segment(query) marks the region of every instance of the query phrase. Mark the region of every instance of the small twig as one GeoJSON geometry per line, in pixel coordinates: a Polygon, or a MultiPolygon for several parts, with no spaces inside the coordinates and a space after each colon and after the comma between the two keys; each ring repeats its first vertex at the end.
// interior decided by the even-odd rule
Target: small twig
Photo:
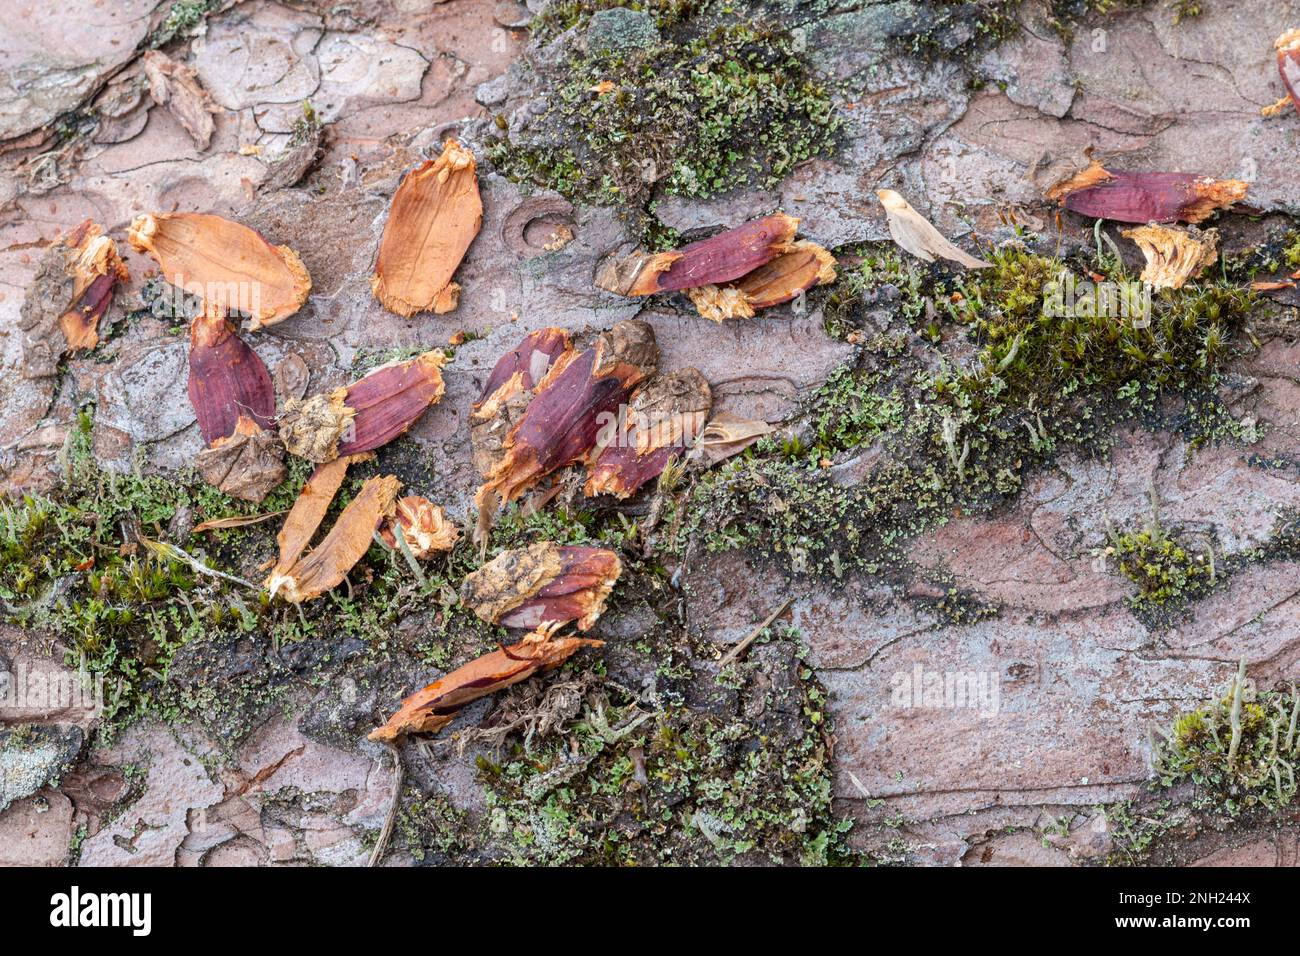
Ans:
{"type": "Polygon", "coordinates": [[[771,614],[761,624],[735,645],[731,649],[719,662],[719,668],[725,668],[740,654],[780,615],[793,603],[793,597],[786,599],[778,609],[771,614]]]}
{"type": "Polygon", "coordinates": [[[375,867],[381,861],[391,834],[401,799],[403,778],[403,766],[399,751],[392,744],[385,744],[394,759],[394,787],[393,796],[383,824],[368,862],[368,867],[375,867]]]}

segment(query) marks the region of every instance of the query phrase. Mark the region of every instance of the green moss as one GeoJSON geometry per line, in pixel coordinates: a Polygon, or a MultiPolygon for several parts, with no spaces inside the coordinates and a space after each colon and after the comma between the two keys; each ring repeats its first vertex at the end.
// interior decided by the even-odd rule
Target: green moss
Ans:
{"type": "Polygon", "coordinates": [[[842,839],[850,824],[834,817],[825,695],[808,666],[796,660],[797,680],[793,685],[755,679],[791,648],[792,634],[764,646],[779,653],[765,665],[741,662],[721,685],[720,696],[763,694],[743,710],[716,705],[711,713],[668,702],[659,712],[646,712],[631,698],[607,686],[598,696],[585,698],[581,713],[563,734],[526,746],[523,740],[509,744],[503,758],[480,758],[479,766],[488,801],[487,829],[511,846],[510,860],[515,863],[632,865],[761,862],[822,864],[852,860],[842,839]]]}
{"type": "Polygon", "coordinates": [[[1139,531],[1115,535],[1105,553],[1117,560],[1120,571],[1137,586],[1137,592],[1129,601],[1136,609],[1152,609],[1174,604],[1183,604],[1206,592],[1213,585],[1216,575],[1211,551],[1206,548],[1190,550],[1179,543],[1162,527],[1151,525],[1139,531]]]}
{"type": "Polygon", "coordinates": [[[1167,787],[1185,780],[1197,785],[1193,805],[1234,817],[1259,806],[1275,812],[1291,805],[1296,793],[1295,764],[1300,738],[1297,728],[1300,702],[1293,685],[1289,690],[1258,692],[1244,677],[1244,662],[1226,695],[1176,719],[1156,750],[1155,765],[1161,787],[1167,787]]]}
{"type": "Polygon", "coordinates": [[[159,48],[173,41],[191,36],[208,15],[222,6],[222,0],[174,0],[161,24],[144,43],[149,48],[159,48]]]}
{"type": "MultiPolygon", "coordinates": [[[[784,26],[749,17],[717,0],[652,6],[655,34],[634,44],[576,53],[547,76],[550,108],[531,122],[523,138],[500,137],[488,149],[492,162],[509,177],[556,190],[576,200],[622,205],[641,212],[640,229],[650,231],[652,217],[645,208],[656,188],[669,194],[703,198],[744,184],[773,186],[801,161],[832,151],[842,123],[832,108],[830,89],[814,75],[800,44],[784,26]],[[606,81],[616,86],[600,93],[606,81]]],[[[539,30],[548,31],[550,22],[586,25],[605,4],[585,2],[548,10],[539,30]]]]}
{"type": "Polygon", "coordinates": [[[955,275],[940,267],[903,264],[892,251],[858,248],[859,266],[845,270],[838,288],[824,299],[828,330],[862,346],[856,364],[836,372],[809,402],[793,440],[761,442],[743,456],[702,477],[680,523],[687,533],[672,542],[680,549],[696,535],[710,551],[754,545],[775,554],[795,572],[839,575],[853,566],[873,573],[900,564],[903,542],[958,512],[987,510],[1017,494],[1027,472],[1069,447],[1093,454],[1106,450],[1113,425],[1134,418],[1183,431],[1193,443],[1244,439],[1246,427],[1232,421],[1216,397],[1219,369],[1230,354],[1232,337],[1262,304],[1254,295],[1220,279],[1152,295],[1149,312],[1118,317],[1085,295],[1064,311],[1053,308],[1055,287],[1097,270],[1120,284],[1128,278],[1113,258],[1065,261],[1012,245],[984,254],[993,268],[955,275]],[[841,487],[820,466],[859,454],[873,445],[866,474],[841,487]]]}
{"type": "Polygon", "coordinates": [[[884,390],[880,375],[867,375],[842,367],[833,372],[814,399],[816,414],[814,422],[815,454],[828,455],[868,443],[883,433],[897,430],[902,427],[904,410],[898,389],[884,390]]]}
{"type": "MultiPolygon", "coordinates": [[[[420,647],[427,656],[441,658],[455,652],[460,642],[490,648],[496,633],[458,605],[454,586],[477,562],[468,545],[440,563],[429,563],[422,583],[396,555],[376,546],[354,572],[349,586],[300,608],[268,600],[264,592],[200,572],[185,561],[152,551],[141,542],[182,540],[187,551],[204,566],[254,583],[262,578],[261,564],[275,553],[276,521],[209,533],[184,541],[185,527],[204,519],[280,511],[290,507],[312,466],[291,458],[288,479],[259,505],[230,498],[202,482],[197,475],[114,474],[98,468],[90,448],[94,408],[82,411],[66,450],[64,481],[49,494],[0,499],[0,596],[6,616],[17,623],[58,633],[70,646],[69,662],[105,679],[105,728],[110,734],[131,720],[148,713],[168,720],[197,719],[220,729],[228,740],[251,728],[259,712],[276,701],[289,675],[264,653],[313,638],[329,639],[332,646],[358,639],[375,653],[385,653],[396,622],[409,613],[429,616],[420,647]],[[254,673],[223,679],[221,660],[240,639],[251,641],[262,664],[254,673]],[[179,657],[186,663],[180,672],[173,668],[179,657]]],[[[359,467],[332,507],[336,515],[373,465],[359,467]]],[[[332,665],[328,648],[312,649],[317,670],[332,665]]]]}

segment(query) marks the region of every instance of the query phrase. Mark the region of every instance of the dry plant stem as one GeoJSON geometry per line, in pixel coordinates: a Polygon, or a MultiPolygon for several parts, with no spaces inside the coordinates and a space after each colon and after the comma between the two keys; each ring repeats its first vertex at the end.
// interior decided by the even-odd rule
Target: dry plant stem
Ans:
{"type": "Polygon", "coordinates": [[[459,286],[451,279],[482,224],[482,205],[476,179],[474,156],[453,140],[449,140],[437,160],[429,161],[407,174],[395,194],[381,242],[371,286],[373,293],[388,311],[404,316],[431,309],[438,313],[453,311],[458,304],[459,286]]]}
{"type": "Polygon", "coordinates": [[[719,661],[719,669],[725,668],[750,646],[761,634],[779,616],[792,604],[794,598],[787,598],[778,609],[770,614],[768,618],[728,651],[719,661]]]}
{"type": "Polygon", "coordinates": [[[1235,766],[1236,757],[1242,736],[1242,727],[1240,718],[1246,666],[1244,658],[1240,660],[1237,674],[1233,684],[1232,703],[1229,716],[1232,735],[1227,756],[1227,761],[1230,768],[1235,766]]]}
{"type": "Polygon", "coordinates": [[[220,216],[197,213],[157,213],[138,216],[127,233],[131,246],[154,257],[167,283],[203,299],[204,311],[219,316],[235,311],[249,314],[251,330],[277,323],[300,311],[311,289],[311,279],[297,254],[287,246],[273,246],[256,231],[220,216]]]}
{"type": "Polygon", "coordinates": [[[382,826],[368,862],[368,867],[375,867],[381,862],[391,834],[400,803],[404,773],[400,752],[392,743],[384,742],[385,747],[393,759],[394,767],[393,787],[394,791],[382,826]]]}
{"type": "Polygon", "coordinates": [[[236,576],[225,573],[209,567],[174,544],[138,536],[138,540],[149,550],[165,558],[181,561],[189,566],[195,572],[249,588],[256,591],[261,590],[257,585],[236,576]]]}
{"type": "Polygon", "coordinates": [[[264,522],[283,515],[288,512],[283,510],[258,515],[246,516],[233,516],[207,520],[195,526],[190,533],[195,534],[213,530],[222,530],[243,527],[264,522]]]}

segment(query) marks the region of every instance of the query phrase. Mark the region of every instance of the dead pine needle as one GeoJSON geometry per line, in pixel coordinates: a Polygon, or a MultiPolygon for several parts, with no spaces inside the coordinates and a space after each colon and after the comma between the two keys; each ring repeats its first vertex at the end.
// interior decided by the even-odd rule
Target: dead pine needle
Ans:
{"type": "Polygon", "coordinates": [[[787,610],[793,601],[792,597],[786,599],[777,610],[773,612],[757,627],[733,647],[719,662],[720,668],[725,668],[751,645],[766,628],[772,624],[774,620],[787,610]]]}
{"type": "Polygon", "coordinates": [[[403,766],[400,754],[396,747],[391,744],[384,745],[392,757],[394,765],[393,796],[367,865],[371,867],[377,866],[381,861],[390,838],[401,799],[403,779],[403,766]]]}

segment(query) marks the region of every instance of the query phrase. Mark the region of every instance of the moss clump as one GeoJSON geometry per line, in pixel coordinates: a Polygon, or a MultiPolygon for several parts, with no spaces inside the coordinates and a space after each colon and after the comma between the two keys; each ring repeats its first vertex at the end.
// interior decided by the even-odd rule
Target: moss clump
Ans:
{"type": "Polygon", "coordinates": [[[145,43],[150,48],[159,48],[173,41],[191,36],[207,16],[222,6],[222,0],[174,0],[162,22],[145,43]]]}
{"type": "Polygon", "coordinates": [[[550,738],[510,741],[503,758],[481,757],[478,764],[488,797],[487,831],[511,842],[510,860],[517,863],[630,865],[760,862],[823,864],[852,860],[842,838],[850,823],[834,817],[825,697],[791,634],[751,648],[751,658],[720,674],[708,709],[665,701],[659,710],[650,710],[609,682],[592,683],[576,717],[550,738]]]}
{"type": "MultiPolygon", "coordinates": [[[[753,19],[720,2],[657,4],[645,18],[654,35],[610,49],[588,30],[586,49],[546,72],[550,106],[517,139],[503,134],[488,149],[492,162],[509,177],[556,190],[574,199],[644,209],[655,190],[702,198],[743,184],[774,185],[801,161],[831,151],[842,123],[832,108],[830,90],[814,75],[800,44],[786,27],[753,19]]],[[[603,4],[586,1],[546,15],[587,26],[603,4]]]]}
{"type": "Polygon", "coordinates": [[[1158,525],[1153,524],[1139,531],[1114,535],[1105,554],[1117,560],[1120,571],[1137,586],[1137,593],[1130,598],[1130,604],[1136,609],[1157,609],[1172,604],[1184,604],[1209,590],[1215,582],[1216,574],[1211,551],[1190,552],[1158,525]]]}
{"type": "MultiPolygon", "coordinates": [[[[466,545],[442,562],[425,564],[424,579],[417,581],[401,557],[376,546],[351,575],[349,585],[301,608],[269,601],[264,592],[203,573],[185,561],[150,551],[143,540],[179,543],[205,567],[252,582],[262,580],[261,563],[275,554],[275,521],[209,533],[187,540],[189,526],[205,519],[283,510],[291,505],[311,466],[293,458],[288,479],[258,506],[227,497],[201,481],[197,475],[113,474],[98,468],[91,450],[93,407],[81,412],[65,453],[65,479],[47,495],[0,498],[0,609],[11,621],[57,634],[69,647],[69,664],[105,678],[105,731],[110,735],[130,720],[149,713],[167,720],[199,719],[232,741],[248,730],[290,679],[312,681],[341,662],[332,651],[351,642],[374,654],[385,654],[398,621],[415,614],[424,623],[412,640],[414,652],[441,663],[465,647],[490,648],[496,633],[459,606],[454,587],[477,560],[466,545]],[[308,646],[310,652],[286,653],[290,645],[308,646]],[[282,664],[287,657],[303,663],[295,668],[282,664]],[[239,651],[243,665],[228,666],[239,651]]],[[[337,515],[376,464],[358,467],[331,508],[337,515]]]]}
{"type": "Polygon", "coordinates": [[[1105,450],[1114,424],[1135,418],[1182,431],[1195,443],[1243,437],[1216,399],[1219,370],[1230,353],[1231,337],[1260,302],[1249,292],[1219,280],[1157,293],[1147,306],[1130,302],[1130,315],[1116,314],[1115,301],[1084,285],[1074,303],[1058,307],[1055,291],[1097,269],[1118,285],[1128,278],[1115,258],[1064,261],[1013,245],[985,254],[993,268],[955,276],[941,267],[907,265],[890,249],[859,247],[860,265],[844,271],[839,287],[823,299],[828,330],[862,346],[856,364],[836,372],[810,401],[794,440],[764,442],[698,481],[682,525],[713,550],[757,544],[783,557],[793,571],[837,575],[854,566],[873,573],[901,561],[901,543],[955,513],[990,509],[1018,492],[1026,473],[1067,447],[1094,453],[1105,450]],[[864,472],[842,487],[824,467],[859,454],[866,445],[874,446],[864,472]]]}
{"type": "Polygon", "coordinates": [[[1262,807],[1275,811],[1291,805],[1297,791],[1295,763],[1300,742],[1296,719],[1300,716],[1300,698],[1294,689],[1259,693],[1244,677],[1244,661],[1226,695],[1177,718],[1156,751],[1155,766],[1162,787],[1189,780],[1198,787],[1193,804],[1235,817],[1252,808],[1262,807]]]}

